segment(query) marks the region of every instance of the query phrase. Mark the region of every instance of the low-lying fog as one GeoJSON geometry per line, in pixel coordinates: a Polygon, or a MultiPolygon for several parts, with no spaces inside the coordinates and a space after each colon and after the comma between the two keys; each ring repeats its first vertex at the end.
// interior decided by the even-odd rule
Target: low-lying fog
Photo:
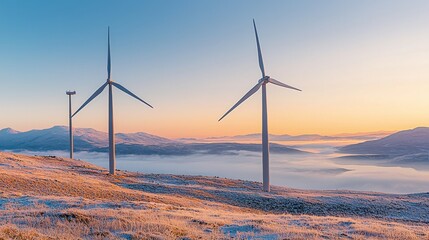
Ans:
{"type": "MultiPolygon", "coordinates": [[[[294,145],[298,149],[312,152],[312,154],[300,154],[296,155],[286,154],[270,154],[270,164],[271,184],[295,188],[331,190],[341,189],[384,192],[391,193],[406,193],[429,192],[429,169],[422,170],[415,168],[401,166],[381,165],[375,160],[369,161],[350,161],[338,158],[339,154],[335,153],[334,146],[343,145],[337,142],[310,144],[294,145]]],[[[262,172],[261,153],[240,151],[225,155],[198,154],[185,156],[133,155],[117,155],[117,169],[150,173],[157,173],[216,176],[237,179],[262,181],[262,172]]],[[[87,161],[102,167],[108,168],[108,153],[76,152],[75,158],[87,161]]],[[[44,152],[31,152],[27,151],[22,153],[36,155],[53,155],[67,157],[69,152],[56,151],[44,152]]]]}

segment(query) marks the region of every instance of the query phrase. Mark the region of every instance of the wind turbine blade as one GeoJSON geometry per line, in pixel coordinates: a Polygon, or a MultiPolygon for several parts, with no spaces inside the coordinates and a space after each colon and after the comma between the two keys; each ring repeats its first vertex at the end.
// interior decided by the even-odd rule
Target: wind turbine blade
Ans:
{"type": "Polygon", "coordinates": [[[233,110],[248,98],[256,92],[257,92],[263,83],[263,80],[256,85],[240,99],[236,104],[221,117],[218,121],[220,121],[233,110]]]}
{"type": "Polygon", "coordinates": [[[110,47],[110,27],[108,27],[108,59],[107,66],[108,78],[110,81],[111,73],[111,62],[110,47]]]}
{"type": "Polygon", "coordinates": [[[263,77],[265,77],[265,73],[263,61],[260,45],[260,44],[257,31],[255,21],[253,18],[253,22],[255,34],[256,38],[258,54],[259,64],[261,70],[262,76],[263,77]]]}
{"type": "Polygon", "coordinates": [[[268,80],[269,82],[274,84],[280,86],[291,89],[299,91],[303,91],[299,89],[288,85],[281,82],[272,78],[269,78],[268,80]]]}
{"type": "Polygon", "coordinates": [[[107,82],[105,83],[91,95],[89,99],[85,102],[84,103],[72,116],[72,117],[74,116],[90,102],[101,93],[108,84],[107,82]]]}
{"type": "Polygon", "coordinates": [[[130,91],[121,85],[115,82],[112,82],[113,85],[124,92],[140,101],[145,104],[152,108],[154,107],[152,106],[146,102],[130,91]]]}

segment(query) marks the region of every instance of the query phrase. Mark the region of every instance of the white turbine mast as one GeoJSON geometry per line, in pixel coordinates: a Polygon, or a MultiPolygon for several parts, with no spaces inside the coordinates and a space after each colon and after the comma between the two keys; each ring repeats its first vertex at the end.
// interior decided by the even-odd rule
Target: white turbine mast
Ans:
{"type": "Polygon", "coordinates": [[[66,91],[66,93],[69,97],[69,143],[70,159],[73,159],[73,148],[74,150],[73,135],[72,118],[72,104],[71,97],[76,94],[76,91],[66,91]]]}
{"type": "Polygon", "coordinates": [[[110,28],[108,28],[108,49],[107,72],[108,76],[106,82],[89,97],[82,105],[72,116],[73,117],[104,90],[106,86],[109,86],[109,131],[109,173],[113,175],[115,174],[116,164],[115,155],[116,157],[115,150],[115,135],[114,128],[113,105],[113,93],[112,95],[113,86],[145,104],[150,107],[153,108],[152,106],[124,87],[121,85],[115,82],[111,79],[111,65],[110,42],[110,28]]]}
{"type": "Polygon", "coordinates": [[[283,87],[299,91],[301,90],[283,83],[270,77],[265,75],[265,72],[260,44],[255,22],[253,18],[253,23],[256,39],[258,54],[259,66],[262,74],[262,78],[258,80],[258,83],[249,91],[230,109],[217,121],[220,121],[227,115],[248,98],[259,90],[262,85],[262,153],[263,175],[263,190],[269,193],[270,189],[269,164],[269,146],[268,131],[267,108],[266,85],[270,83],[283,87]]]}

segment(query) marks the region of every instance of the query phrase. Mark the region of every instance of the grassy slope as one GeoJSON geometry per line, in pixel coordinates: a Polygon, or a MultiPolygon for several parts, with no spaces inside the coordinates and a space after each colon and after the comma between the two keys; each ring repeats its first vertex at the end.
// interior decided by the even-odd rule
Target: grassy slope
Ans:
{"type": "Polygon", "coordinates": [[[220,239],[232,236],[243,238],[247,236],[266,237],[263,239],[292,238],[365,239],[369,238],[410,239],[429,239],[429,194],[401,195],[345,191],[312,191],[275,187],[270,195],[261,191],[260,183],[209,177],[144,174],[120,171],[117,176],[111,176],[103,169],[82,161],[51,157],[33,157],[0,152],[0,239],[55,239],[59,238],[74,239],[78,238],[89,239],[178,239],[182,238],[199,239],[220,239]]]}

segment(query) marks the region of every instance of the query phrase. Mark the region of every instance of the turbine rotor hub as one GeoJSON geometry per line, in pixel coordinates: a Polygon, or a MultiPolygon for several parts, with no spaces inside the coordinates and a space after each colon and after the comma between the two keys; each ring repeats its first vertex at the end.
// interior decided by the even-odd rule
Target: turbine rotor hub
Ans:
{"type": "Polygon", "coordinates": [[[268,76],[266,76],[262,78],[258,81],[259,83],[263,82],[263,84],[266,84],[270,81],[268,81],[270,77],[268,76]]]}

